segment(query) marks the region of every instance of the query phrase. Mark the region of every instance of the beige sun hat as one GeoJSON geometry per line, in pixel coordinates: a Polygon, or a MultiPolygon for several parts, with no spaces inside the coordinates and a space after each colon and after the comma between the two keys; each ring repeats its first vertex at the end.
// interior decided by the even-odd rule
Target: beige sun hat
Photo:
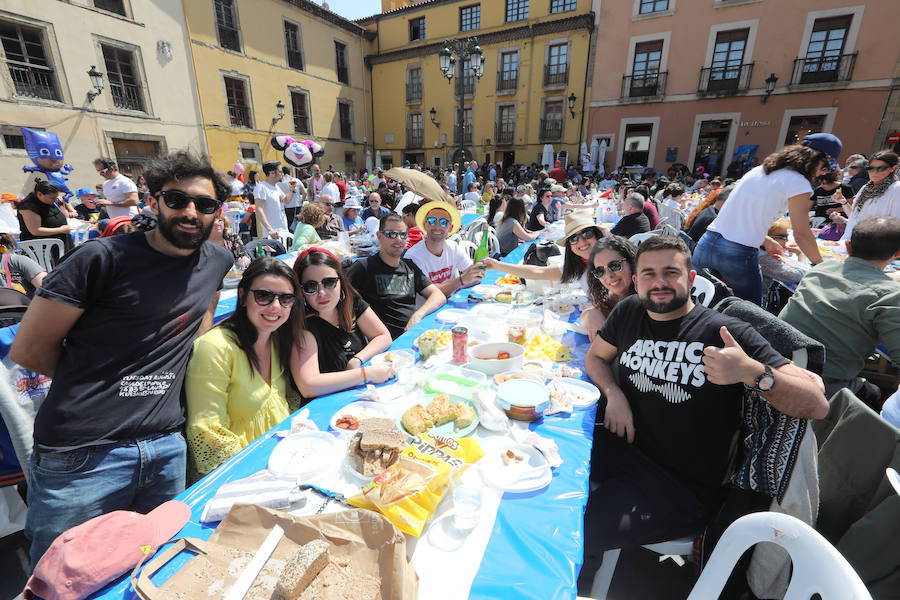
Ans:
{"type": "Polygon", "coordinates": [[[600,229],[594,220],[592,210],[578,210],[566,216],[565,225],[564,236],[556,241],[557,245],[564,247],[567,245],[567,239],[571,236],[589,228],[593,228],[600,229]]]}

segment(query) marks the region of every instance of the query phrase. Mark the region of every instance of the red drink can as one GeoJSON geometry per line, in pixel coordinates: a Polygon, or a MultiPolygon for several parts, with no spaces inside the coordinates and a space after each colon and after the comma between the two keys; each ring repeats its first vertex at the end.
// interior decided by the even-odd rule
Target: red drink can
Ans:
{"type": "Polygon", "coordinates": [[[467,361],[467,347],[468,339],[467,328],[458,326],[451,329],[452,337],[452,362],[459,365],[464,365],[467,361]]]}

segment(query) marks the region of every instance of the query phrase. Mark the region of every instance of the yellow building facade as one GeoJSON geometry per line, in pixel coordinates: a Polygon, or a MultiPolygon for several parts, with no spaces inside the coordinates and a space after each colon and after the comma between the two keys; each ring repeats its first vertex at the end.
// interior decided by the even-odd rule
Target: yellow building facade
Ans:
{"type": "Polygon", "coordinates": [[[371,68],[374,103],[374,148],[382,165],[399,164],[407,160],[433,166],[445,166],[460,160],[458,118],[461,92],[463,96],[463,158],[507,165],[540,163],[545,144],[552,145],[557,156],[563,150],[575,161],[584,126],[585,109],[590,95],[590,75],[597,0],[495,0],[489,1],[433,0],[418,3],[384,0],[383,13],[356,22],[377,33],[377,52],[365,58],[371,68]],[[483,76],[477,81],[470,70],[461,83],[456,75],[449,82],[440,69],[439,54],[446,40],[475,36],[484,56],[483,76]]]}
{"type": "Polygon", "coordinates": [[[269,143],[273,135],[289,135],[297,139],[313,139],[325,148],[325,154],[317,162],[323,166],[350,172],[366,167],[367,144],[372,125],[370,79],[363,58],[372,52],[374,34],[314,3],[304,0],[209,0],[204,2],[184,2],[207,146],[217,169],[230,170],[236,161],[241,161],[247,170],[258,170],[264,161],[284,159],[269,143]]]}

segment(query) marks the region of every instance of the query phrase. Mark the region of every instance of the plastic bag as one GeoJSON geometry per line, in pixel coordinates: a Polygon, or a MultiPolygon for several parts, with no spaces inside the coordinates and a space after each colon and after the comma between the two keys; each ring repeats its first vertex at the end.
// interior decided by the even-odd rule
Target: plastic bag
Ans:
{"type": "Polygon", "coordinates": [[[364,487],[360,493],[349,499],[350,505],[380,512],[402,531],[411,535],[419,536],[428,520],[434,513],[453,476],[457,477],[484,455],[476,440],[469,438],[455,439],[447,437],[421,434],[401,453],[400,460],[390,467],[364,487]]]}

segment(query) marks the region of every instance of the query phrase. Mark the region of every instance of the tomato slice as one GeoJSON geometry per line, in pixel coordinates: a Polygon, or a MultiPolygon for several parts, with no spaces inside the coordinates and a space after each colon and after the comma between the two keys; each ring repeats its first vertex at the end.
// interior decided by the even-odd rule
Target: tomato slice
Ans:
{"type": "Polygon", "coordinates": [[[497,356],[498,361],[499,360],[508,359],[510,358],[510,354],[507,352],[499,352],[497,356]]]}

